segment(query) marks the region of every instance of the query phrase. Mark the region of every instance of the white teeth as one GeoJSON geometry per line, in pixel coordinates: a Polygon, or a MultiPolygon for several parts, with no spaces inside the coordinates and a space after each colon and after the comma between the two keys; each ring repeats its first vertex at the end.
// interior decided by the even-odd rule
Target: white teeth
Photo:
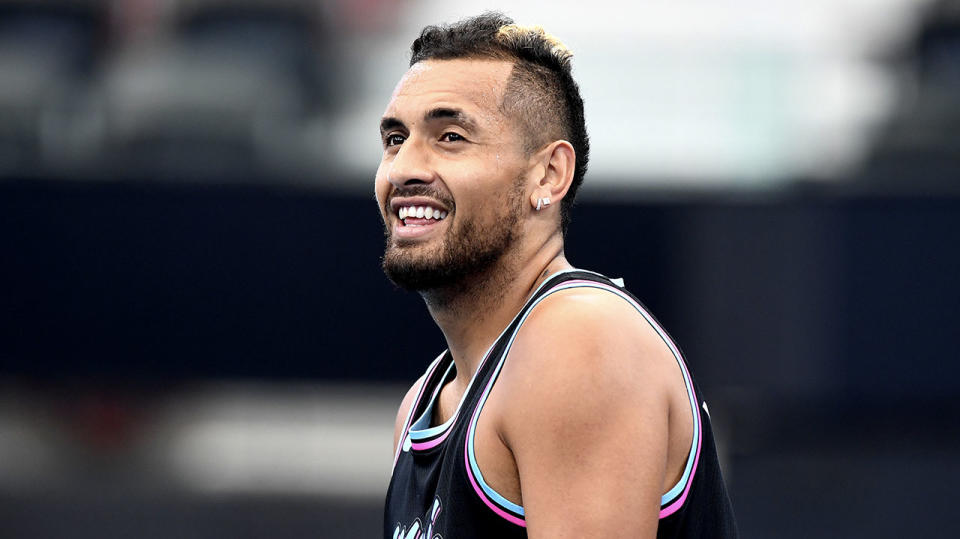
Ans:
{"type": "Polygon", "coordinates": [[[441,220],[446,217],[448,212],[428,206],[407,206],[398,208],[398,217],[402,220],[408,218],[424,218],[428,219],[441,220]]]}

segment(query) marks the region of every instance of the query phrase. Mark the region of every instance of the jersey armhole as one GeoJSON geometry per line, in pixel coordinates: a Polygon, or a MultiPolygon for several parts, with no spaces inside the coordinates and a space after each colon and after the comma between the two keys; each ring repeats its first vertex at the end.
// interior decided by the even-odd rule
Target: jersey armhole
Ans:
{"type": "Polygon", "coordinates": [[[680,351],[668,334],[656,320],[639,302],[623,291],[605,283],[587,279],[576,279],[559,283],[544,293],[531,304],[512,333],[494,371],[482,393],[469,422],[466,438],[464,458],[467,475],[473,489],[483,503],[499,516],[519,526],[526,527],[524,507],[508,500],[485,482],[476,459],[474,441],[477,422],[487,398],[503,366],[520,328],[527,317],[540,302],[554,293],[562,290],[585,287],[605,290],[622,298],[633,306],[667,346],[679,366],[690,405],[693,425],[693,434],[683,473],[677,483],[661,496],[660,520],[680,510],[687,498],[697,469],[702,442],[702,420],[692,379],[680,351]]]}
{"type": "Polygon", "coordinates": [[[611,280],[617,287],[601,282],[585,279],[563,282],[557,289],[584,287],[593,288],[609,292],[628,302],[643,318],[668,348],[675,360],[682,376],[690,408],[693,429],[691,442],[681,478],[665,493],[661,496],[661,507],[658,519],[663,519],[677,512],[684,504],[689,494],[698,465],[702,440],[702,419],[693,381],[680,350],[666,331],[646,308],[630,294],[622,289],[615,280],[611,280]]]}
{"type": "Polygon", "coordinates": [[[407,412],[403,427],[398,441],[396,445],[392,468],[395,468],[403,447],[409,435],[409,431],[414,415],[422,400],[426,389],[437,367],[446,353],[445,350],[431,363],[426,371],[419,389],[417,391],[417,396],[411,404],[410,408],[407,412]]]}

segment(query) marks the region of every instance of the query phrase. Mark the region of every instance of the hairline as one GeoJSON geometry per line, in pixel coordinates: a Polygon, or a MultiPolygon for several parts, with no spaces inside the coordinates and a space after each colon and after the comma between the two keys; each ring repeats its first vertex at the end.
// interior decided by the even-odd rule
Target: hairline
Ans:
{"type": "MultiPolygon", "coordinates": [[[[429,57],[421,59],[410,65],[408,69],[427,62],[454,61],[458,60],[500,62],[510,64],[510,71],[503,84],[503,91],[500,97],[497,109],[505,119],[518,129],[518,133],[522,135],[520,139],[522,153],[525,157],[529,157],[549,143],[560,140],[564,140],[564,136],[556,134],[557,126],[554,122],[540,126],[547,128],[542,136],[536,136],[537,127],[526,121],[527,116],[518,110],[516,115],[510,114],[508,103],[508,98],[526,85],[520,78],[524,65],[537,66],[508,52],[494,51],[479,51],[452,57],[429,57]]],[[[522,101],[524,97],[519,97],[516,101],[522,101]]]]}

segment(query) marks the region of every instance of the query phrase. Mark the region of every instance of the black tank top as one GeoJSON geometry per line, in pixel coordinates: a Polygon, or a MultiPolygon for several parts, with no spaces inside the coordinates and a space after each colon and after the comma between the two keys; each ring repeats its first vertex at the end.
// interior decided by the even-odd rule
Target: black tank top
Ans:
{"type": "Polygon", "coordinates": [[[733,513],[721,473],[707,409],[678,349],[669,336],[636,298],[624,290],[621,281],[583,270],[570,270],[556,274],[543,283],[487,352],[452,417],[442,425],[432,426],[433,407],[442,386],[456,375],[451,355],[445,351],[431,364],[405,421],[402,439],[396,451],[393,473],[386,497],[384,535],[387,539],[418,539],[527,538],[523,508],[506,499],[486,484],[474,456],[473,441],[478,417],[507,357],[516,334],[533,307],[552,293],[570,288],[587,287],[609,291],[629,302],[660,336],[676,358],[684,379],[694,420],[693,440],[682,478],[661,499],[657,538],[719,538],[738,537],[733,513]]]}

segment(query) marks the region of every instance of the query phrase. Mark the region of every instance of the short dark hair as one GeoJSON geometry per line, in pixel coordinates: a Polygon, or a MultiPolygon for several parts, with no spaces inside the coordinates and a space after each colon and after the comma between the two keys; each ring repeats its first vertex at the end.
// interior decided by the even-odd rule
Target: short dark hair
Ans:
{"type": "Polygon", "coordinates": [[[528,154],[555,140],[565,139],[573,146],[576,156],[574,173],[571,185],[560,206],[561,229],[565,233],[570,220],[570,210],[577,192],[586,172],[589,155],[589,142],[585,123],[583,102],[578,85],[572,77],[570,60],[573,55],[562,43],[539,27],[517,26],[511,18],[496,12],[488,12],[448,25],[426,26],[411,47],[411,66],[421,61],[433,59],[488,58],[515,62],[507,85],[502,106],[507,116],[518,118],[525,133],[525,150],[528,154]]]}

